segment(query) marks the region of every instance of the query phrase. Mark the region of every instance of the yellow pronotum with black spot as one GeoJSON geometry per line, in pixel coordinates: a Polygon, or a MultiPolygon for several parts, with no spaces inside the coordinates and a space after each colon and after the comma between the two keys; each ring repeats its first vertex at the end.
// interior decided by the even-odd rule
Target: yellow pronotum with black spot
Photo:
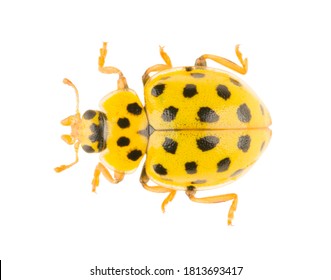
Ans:
{"type": "Polygon", "coordinates": [[[146,158],[140,181],[144,188],[150,191],[161,193],[169,193],[162,205],[163,211],[166,204],[172,200],[178,190],[183,190],[193,202],[212,203],[233,200],[227,217],[230,225],[237,205],[237,197],[235,193],[201,198],[195,196],[197,191],[218,187],[235,180],[244,174],[256,161],[268,145],[271,135],[271,117],[266,107],[251,89],[240,79],[233,74],[206,66],[206,59],[210,59],[242,74],[247,73],[247,59],[243,59],[238,47],[235,49],[241,66],[221,57],[206,54],[196,60],[195,66],[172,68],[171,60],[161,47],[160,53],[165,63],[152,66],[143,74],[145,106],[143,106],[135,92],[129,88],[121,71],[111,66],[103,66],[107,51],[105,42],[99,56],[99,69],[102,73],[119,75],[118,89],[105,96],[100,103],[101,111],[87,110],[81,118],[78,108],[78,91],[70,81],[65,78],[65,83],[74,87],[77,95],[77,113],[62,121],[62,125],[71,125],[72,133],[62,137],[68,144],[75,144],[76,159],[72,164],[59,166],[56,171],[61,171],[78,162],[78,147],[81,146],[87,152],[100,152],[100,161],[95,169],[93,181],[93,191],[99,184],[99,176],[101,172],[111,183],[119,183],[126,173],[134,172],[146,153],[146,158]],[[155,186],[148,186],[149,179],[155,182],[155,186]],[[113,176],[109,173],[108,169],[115,171],[113,176]],[[153,76],[149,75],[153,72],[158,72],[153,76]]]}

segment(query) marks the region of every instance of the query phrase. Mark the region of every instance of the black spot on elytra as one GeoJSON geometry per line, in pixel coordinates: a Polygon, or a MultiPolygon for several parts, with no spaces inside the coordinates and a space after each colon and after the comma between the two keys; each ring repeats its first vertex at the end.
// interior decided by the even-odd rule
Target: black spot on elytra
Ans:
{"type": "Polygon", "coordinates": [[[158,84],[154,86],[151,91],[151,94],[156,97],[160,96],[163,92],[165,88],[165,84],[158,84]]]}
{"type": "Polygon", "coordinates": [[[120,128],[128,128],[130,126],[130,122],[128,118],[119,118],[117,123],[120,128]]]}
{"type": "Polygon", "coordinates": [[[164,142],[163,142],[162,146],[166,152],[173,154],[175,154],[178,146],[178,142],[177,142],[170,138],[166,137],[164,142]]]}
{"type": "Polygon", "coordinates": [[[135,102],[135,103],[128,104],[127,107],[127,111],[132,114],[136,115],[140,115],[142,113],[142,109],[139,105],[139,104],[135,102]]]}
{"type": "Polygon", "coordinates": [[[239,169],[235,171],[235,172],[230,175],[230,177],[232,177],[236,176],[240,174],[245,170],[243,169],[239,169]]]}
{"type": "Polygon", "coordinates": [[[160,175],[167,175],[167,169],[163,167],[164,166],[160,164],[157,164],[153,165],[153,168],[156,173],[160,175]]]}
{"type": "Polygon", "coordinates": [[[237,86],[241,87],[242,85],[240,82],[232,78],[230,78],[230,82],[237,86]]]}
{"type": "Polygon", "coordinates": [[[207,137],[203,137],[196,140],[198,148],[202,151],[204,152],[212,149],[216,147],[216,146],[219,142],[219,138],[214,136],[205,136],[207,137]]]}
{"type": "Polygon", "coordinates": [[[217,172],[223,172],[227,171],[230,165],[231,161],[228,157],[223,159],[217,163],[217,172]]]}
{"type": "Polygon", "coordinates": [[[197,168],[198,166],[196,162],[192,161],[193,162],[186,162],[185,165],[185,169],[187,174],[193,174],[197,173],[197,168]]]}
{"type": "Polygon", "coordinates": [[[164,110],[161,116],[164,121],[169,122],[173,121],[176,117],[177,113],[179,109],[175,107],[171,106],[165,109],[164,110]]]}
{"type": "Polygon", "coordinates": [[[87,120],[93,119],[95,117],[96,113],[96,111],[92,110],[88,110],[83,114],[83,118],[87,120]]]}
{"type": "Polygon", "coordinates": [[[137,161],[142,155],[142,151],[135,149],[136,150],[131,150],[133,151],[129,152],[127,156],[128,158],[129,159],[133,161],[137,161]]]}
{"type": "Polygon", "coordinates": [[[198,94],[197,90],[196,85],[192,84],[187,84],[183,90],[183,93],[184,97],[189,98],[193,97],[194,95],[198,94]]]}
{"type": "Polygon", "coordinates": [[[82,148],[85,152],[89,153],[93,153],[96,151],[93,149],[94,148],[88,145],[83,145],[82,148]]]}
{"type": "Polygon", "coordinates": [[[193,70],[193,67],[189,66],[184,68],[186,69],[185,70],[189,72],[193,70]]]}
{"type": "Polygon", "coordinates": [[[215,111],[208,107],[201,107],[197,113],[198,116],[200,121],[203,122],[211,123],[216,122],[219,120],[219,116],[215,111]]]}
{"type": "Polygon", "coordinates": [[[126,137],[120,137],[117,141],[117,145],[120,147],[128,146],[130,143],[130,139],[126,137]]]}
{"type": "Polygon", "coordinates": [[[246,123],[250,121],[251,119],[251,114],[250,110],[246,104],[245,103],[241,105],[240,105],[238,109],[237,108],[237,113],[238,119],[242,122],[246,123]]]}
{"type": "Polygon", "coordinates": [[[229,99],[231,95],[231,94],[228,88],[224,85],[218,85],[216,89],[217,91],[218,96],[225,100],[229,99]]]}
{"type": "Polygon", "coordinates": [[[244,152],[247,152],[250,147],[251,139],[252,138],[248,135],[244,135],[246,136],[240,136],[238,140],[237,147],[244,152]]]}
{"type": "Polygon", "coordinates": [[[201,78],[205,77],[205,74],[203,73],[190,73],[191,76],[195,78],[201,78]]]}

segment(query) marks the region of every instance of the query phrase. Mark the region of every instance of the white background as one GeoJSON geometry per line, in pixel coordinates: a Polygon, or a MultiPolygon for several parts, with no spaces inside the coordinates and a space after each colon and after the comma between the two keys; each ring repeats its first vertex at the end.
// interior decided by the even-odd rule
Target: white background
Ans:
{"type": "MultiPolygon", "coordinates": [[[[330,279],[330,195],[330,52],[330,4],[326,1],[110,1],[30,1],[1,1],[0,8],[0,90],[1,122],[0,253],[4,279],[112,279],[106,277],[89,276],[89,270],[95,266],[123,268],[137,267],[170,268],[182,271],[173,276],[149,279],[192,279],[197,277],[183,276],[184,266],[244,266],[242,275],[233,279],[330,279]],[[163,215],[159,207],[165,195],[146,192],[139,183],[140,168],[118,185],[111,185],[102,178],[97,194],[91,193],[91,178],[99,156],[80,153],[80,163],[59,175],[53,171],[55,166],[71,162],[74,158],[73,148],[61,141],[60,135],[69,132],[67,128],[60,126],[59,121],[75,111],[75,98],[72,90],[61,82],[64,77],[70,78],[80,90],[81,110],[97,109],[99,100],[107,93],[116,88],[116,77],[99,74],[97,70],[98,53],[103,41],[109,41],[109,55],[106,62],[121,69],[126,76],[130,87],[136,90],[142,99],[141,75],[147,67],[161,62],[158,52],[158,45],[164,45],[175,66],[192,65],[197,57],[204,53],[217,54],[236,61],[234,45],[240,42],[243,54],[249,58],[249,72],[244,78],[266,104],[273,117],[273,138],[267,150],[256,165],[244,178],[214,193],[236,192],[240,197],[233,228],[226,225],[226,217],[230,203],[210,205],[196,204],[189,201],[184,193],[179,193],[163,215]]],[[[138,279],[134,277],[119,277],[113,279],[138,279]]]]}

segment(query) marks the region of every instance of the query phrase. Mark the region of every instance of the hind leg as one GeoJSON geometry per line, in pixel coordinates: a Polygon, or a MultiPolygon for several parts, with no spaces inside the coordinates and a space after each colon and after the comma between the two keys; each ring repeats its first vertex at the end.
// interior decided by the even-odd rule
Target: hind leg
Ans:
{"type": "Polygon", "coordinates": [[[241,66],[225,58],[218,56],[209,54],[205,54],[201,56],[196,60],[195,65],[198,66],[207,66],[206,59],[208,59],[212,60],[228,68],[241,74],[246,74],[248,69],[248,62],[247,58],[243,59],[242,54],[239,50],[239,45],[236,45],[235,50],[238,59],[241,64],[241,66]]]}
{"type": "Polygon", "coordinates": [[[195,197],[196,191],[197,190],[192,189],[188,189],[187,188],[186,193],[190,200],[200,203],[215,203],[226,202],[232,200],[232,203],[229,210],[228,215],[228,225],[232,225],[232,221],[234,216],[234,213],[237,207],[238,199],[237,195],[233,193],[229,194],[206,197],[199,198],[195,197]]]}

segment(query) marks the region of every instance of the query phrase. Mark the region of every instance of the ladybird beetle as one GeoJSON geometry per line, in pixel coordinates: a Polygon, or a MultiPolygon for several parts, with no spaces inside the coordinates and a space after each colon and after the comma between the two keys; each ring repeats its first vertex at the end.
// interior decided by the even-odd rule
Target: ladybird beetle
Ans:
{"type": "Polygon", "coordinates": [[[222,57],[206,54],[197,59],[194,66],[173,68],[169,57],[161,46],[159,52],[165,64],[157,64],[148,68],[143,75],[145,107],[141,102],[135,92],[129,88],[123,73],[113,66],[104,66],[107,50],[107,43],[104,43],[99,55],[99,71],[106,74],[118,74],[118,89],[105,96],[100,103],[101,111],[88,110],[81,117],[78,106],[79,100],[78,89],[66,78],[63,82],[75,89],[77,102],[76,114],[64,119],[61,123],[66,126],[71,126],[71,134],[61,136],[65,142],[74,145],[76,158],[73,163],[55,168],[57,172],[65,170],[78,162],[78,152],[80,145],[86,153],[100,152],[100,160],[95,169],[91,189],[95,191],[99,183],[100,172],[110,183],[118,183],[123,179],[125,174],[133,172],[146,154],[146,158],[139,181],[145,189],[157,193],[169,193],[161,205],[163,212],[168,203],[172,201],[177,191],[184,191],[191,201],[203,203],[214,203],[232,201],[228,214],[228,224],[231,225],[238,199],[235,193],[204,197],[196,197],[196,192],[215,188],[234,181],[248,171],[265,149],[271,138],[271,117],[266,107],[247,84],[236,76],[223,70],[207,67],[206,58],[211,60],[241,74],[246,74],[248,65],[247,59],[243,59],[238,44],[235,50],[241,66],[222,57]],[[153,186],[148,185],[150,178],[157,185],[153,186]],[[109,169],[114,171],[114,175],[110,174],[109,169]]]}

